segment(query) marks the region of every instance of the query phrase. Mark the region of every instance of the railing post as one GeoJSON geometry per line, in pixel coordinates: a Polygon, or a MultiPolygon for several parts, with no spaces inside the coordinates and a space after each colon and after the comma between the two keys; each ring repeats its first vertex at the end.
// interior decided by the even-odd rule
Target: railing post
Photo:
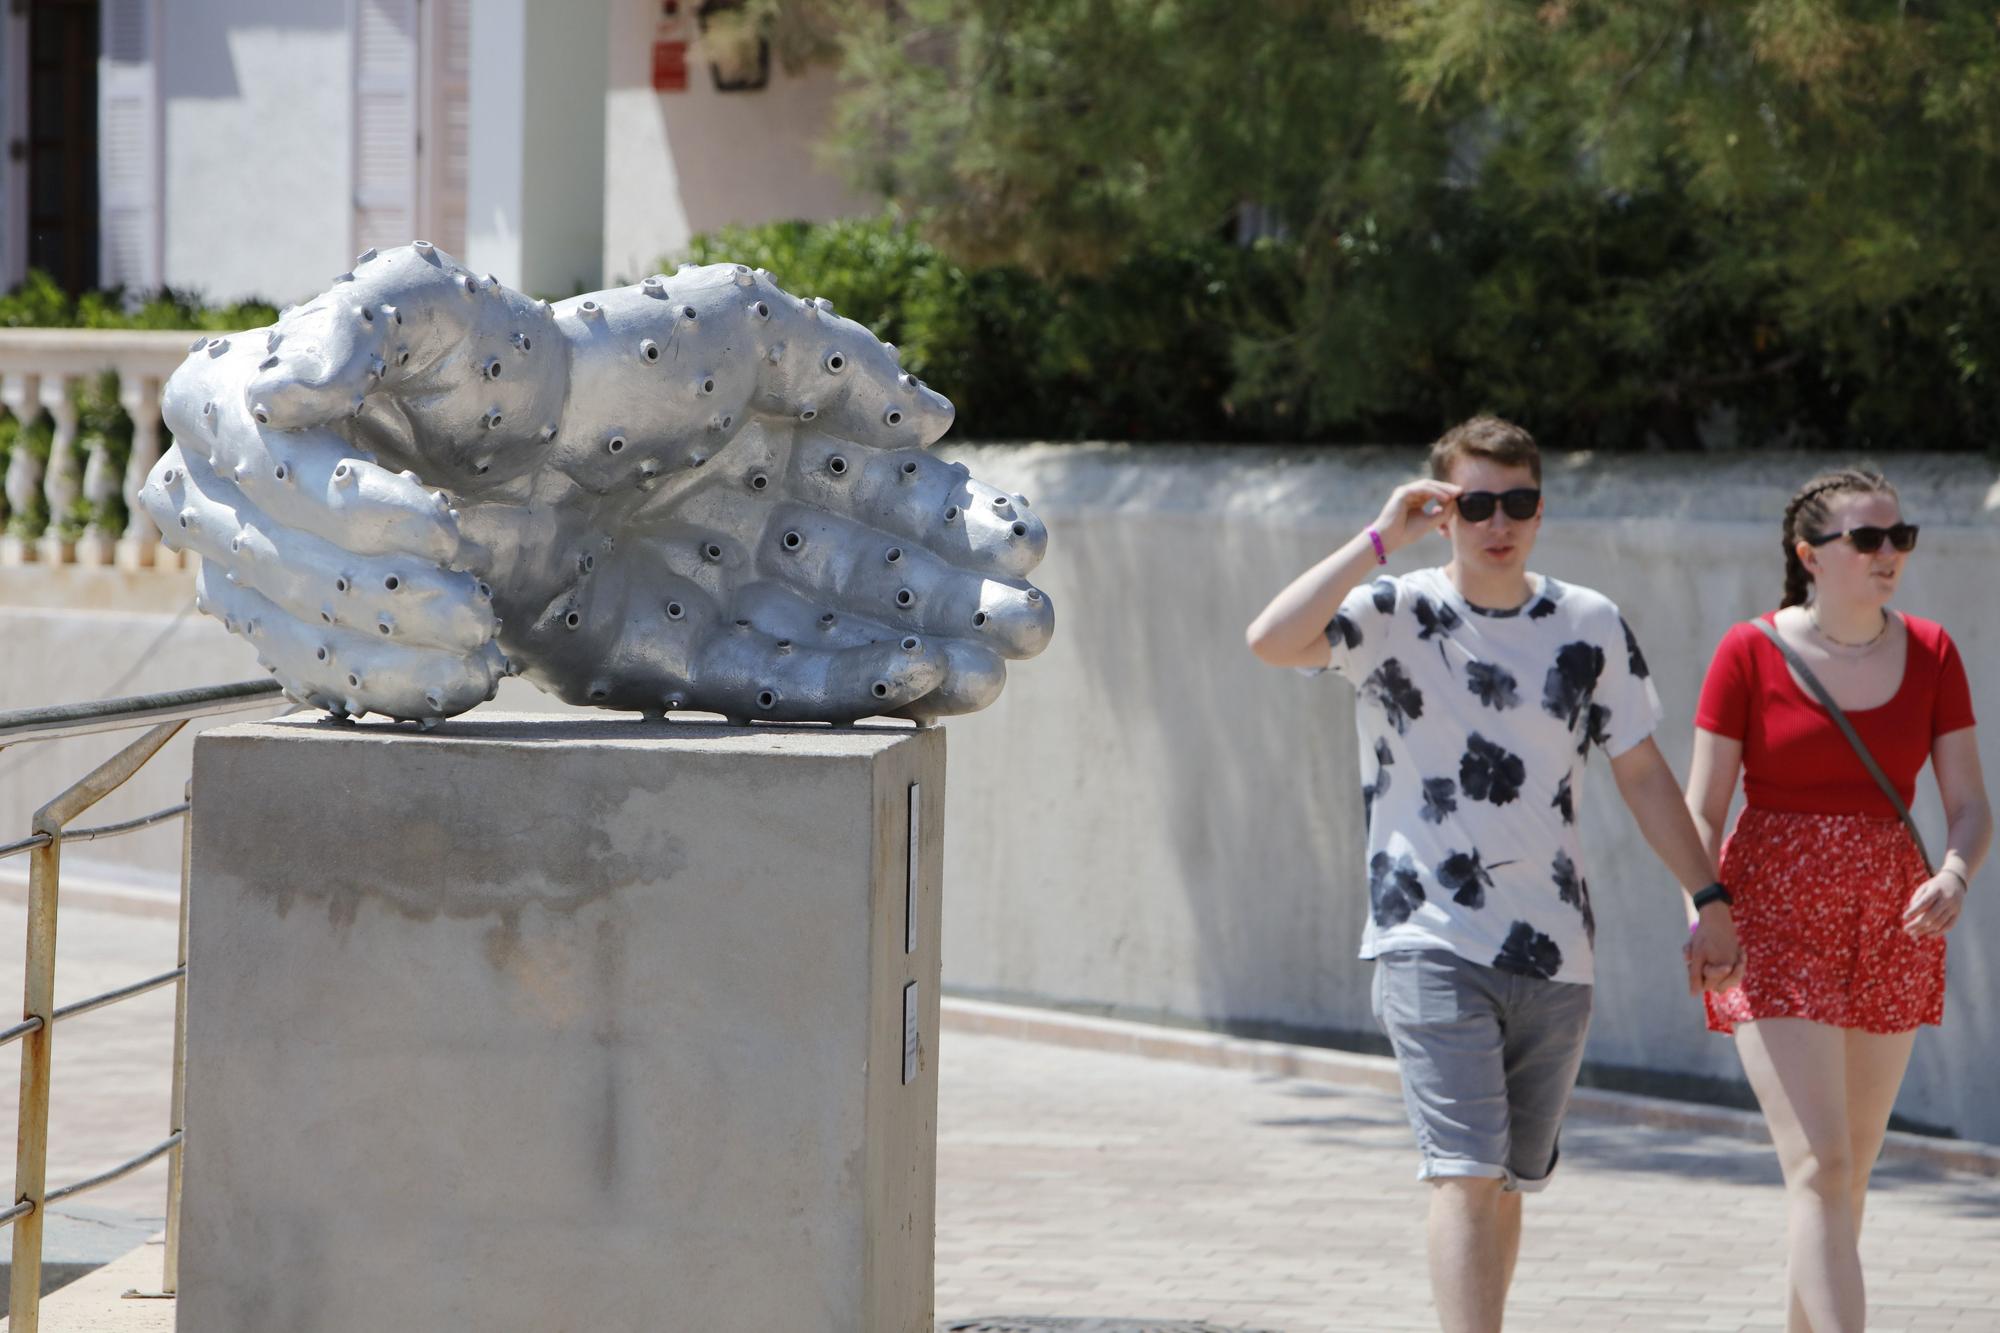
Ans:
{"type": "MultiPolygon", "coordinates": [[[[6,463],[4,487],[12,520],[21,520],[30,512],[41,491],[41,464],[30,452],[26,440],[18,437],[6,463]]],[[[0,376],[0,399],[15,418],[23,433],[40,414],[40,378],[38,374],[14,372],[0,376]]],[[[31,539],[10,533],[0,533],[0,565],[17,566],[34,561],[35,548],[31,539]]]]}
{"type": "Polygon", "coordinates": [[[167,567],[166,552],[158,544],[159,532],[142,506],[138,495],[160,454],[160,405],[161,381],[157,376],[121,371],[119,399],[133,426],[132,447],[123,483],[128,516],[126,529],[116,546],[116,564],[125,569],[138,569],[156,565],[167,567]]]}
{"type": "Polygon", "coordinates": [[[38,1329],[49,1099],[53,1031],[55,959],[60,838],[31,852],[25,992],[22,1018],[39,1017],[43,1024],[22,1040],[14,1202],[32,1202],[32,1210],[14,1222],[10,1294],[10,1333],[35,1333],[38,1329]]]}
{"type": "Polygon", "coordinates": [[[69,392],[73,375],[57,374],[43,378],[40,397],[42,404],[50,413],[54,428],[43,486],[48,515],[48,525],[39,543],[40,560],[51,565],[65,563],[74,558],[74,544],[62,531],[73,518],[73,508],[79,493],[77,461],[75,457],[78,417],[69,392]]]}
{"type": "Polygon", "coordinates": [[[50,834],[49,843],[31,852],[24,1015],[42,1019],[38,1029],[23,1039],[15,1173],[16,1203],[32,1202],[32,1210],[14,1222],[8,1333],[38,1333],[49,1089],[53,1032],[60,837],[68,823],[126,781],[186,724],[183,719],[161,723],[124,747],[35,813],[32,831],[50,834]]]}
{"type": "MultiPolygon", "coordinates": [[[[170,1134],[181,1134],[185,1127],[185,1053],[187,998],[186,968],[188,964],[190,892],[191,885],[192,787],[191,779],[186,786],[184,799],[190,807],[182,822],[181,880],[179,914],[179,940],[177,966],[184,970],[175,987],[175,1018],[170,1111],[170,1134]]],[[[183,1165],[185,1137],[168,1155],[165,1247],[163,1262],[162,1291],[166,1294],[177,1294],[183,1165]]]]}

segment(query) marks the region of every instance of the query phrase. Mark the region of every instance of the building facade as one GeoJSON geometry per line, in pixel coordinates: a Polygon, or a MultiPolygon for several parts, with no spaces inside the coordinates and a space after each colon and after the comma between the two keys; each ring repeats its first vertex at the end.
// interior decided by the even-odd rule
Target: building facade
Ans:
{"type": "Polygon", "coordinates": [[[746,63],[704,41],[704,13],[731,0],[142,0],[31,0],[0,17],[0,290],[40,267],[73,292],[101,286],[190,288],[210,300],[296,301],[323,288],[359,251],[424,237],[526,291],[555,297],[646,273],[701,229],[784,218],[824,218],[873,210],[875,201],[846,187],[820,156],[834,101],[834,75],[822,68],[793,73],[767,58],[746,63]]]}

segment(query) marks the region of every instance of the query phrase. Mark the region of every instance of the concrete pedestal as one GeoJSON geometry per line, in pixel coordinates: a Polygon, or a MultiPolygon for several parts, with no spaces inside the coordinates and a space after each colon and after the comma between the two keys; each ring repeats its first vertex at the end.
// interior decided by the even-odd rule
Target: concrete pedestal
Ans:
{"type": "Polygon", "coordinates": [[[298,720],[230,726],[202,734],[195,752],[185,1203],[178,1327],[191,1333],[353,1333],[361,1329],[546,1333],[927,1333],[931,1330],[940,874],[945,746],[942,731],[732,728],[483,716],[454,720],[434,734],[298,720]]]}

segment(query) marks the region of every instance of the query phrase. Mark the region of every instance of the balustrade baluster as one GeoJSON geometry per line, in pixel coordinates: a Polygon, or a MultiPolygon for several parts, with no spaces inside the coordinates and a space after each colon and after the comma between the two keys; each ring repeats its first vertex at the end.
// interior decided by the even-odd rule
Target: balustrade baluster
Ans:
{"type": "Polygon", "coordinates": [[[9,520],[6,532],[0,535],[0,565],[16,566],[32,562],[35,557],[35,545],[24,529],[41,491],[42,470],[40,462],[30,452],[24,435],[40,413],[39,374],[14,372],[0,377],[0,403],[4,403],[21,427],[6,465],[4,487],[8,503],[9,520]]]}
{"type": "Polygon", "coordinates": [[[178,554],[159,545],[159,531],[139,503],[139,493],[161,452],[160,377],[125,371],[120,378],[119,402],[133,423],[132,446],[123,484],[128,516],[125,530],[116,547],[116,562],[121,568],[136,569],[152,566],[164,569],[182,567],[178,554]]]}
{"type": "Polygon", "coordinates": [[[48,523],[39,543],[39,559],[50,565],[69,563],[75,559],[74,541],[67,533],[79,493],[78,467],[75,452],[77,433],[77,413],[69,391],[77,376],[60,372],[42,379],[40,399],[55,425],[48,463],[43,480],[43,494],[47,505],[48,523]]]}

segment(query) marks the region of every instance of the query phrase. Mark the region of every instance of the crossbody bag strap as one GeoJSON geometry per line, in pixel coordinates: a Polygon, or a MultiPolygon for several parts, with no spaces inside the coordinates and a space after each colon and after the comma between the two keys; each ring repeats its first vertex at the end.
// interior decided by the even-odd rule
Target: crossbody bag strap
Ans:
{"type": "Polygon", "coordinates": [[[1935,873],[1924,841],[1908,809],[1895,788],[1872,755],[1850,721],[1800,655],[1784,641],[1771,623],[1760,618],[1752,622],[1776,646],[1792,669],[1805,684],[1832,718],[1900,817],[1914,841],[1928,872],[1935,873]]]}

